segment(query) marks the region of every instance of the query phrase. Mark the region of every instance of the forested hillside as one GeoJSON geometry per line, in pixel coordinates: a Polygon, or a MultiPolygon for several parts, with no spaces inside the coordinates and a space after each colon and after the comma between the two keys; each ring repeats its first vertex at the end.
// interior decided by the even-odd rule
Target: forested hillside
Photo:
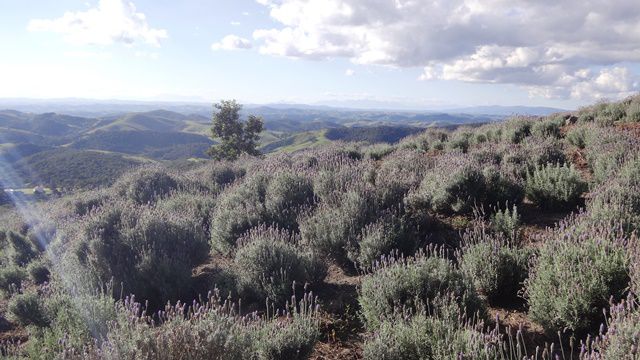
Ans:
{"type": "Polygon", "coordinates": [[[640,262],[636,233],[640,228],[640,96],[616,103],[601,103],[575,111],[542,117],[514,117],[502,122],[452,130],[429,129],[391,144],[333,142],[302,151],[203,163],[178,171],[160,165],[142,166],[119,177],[112,185],[37,204],[24,204],[0,214],[0,276],[3,352],[13,358],[118,359],[561,359],[626,359],[637,350],[640,313],[637,306],[640,262]]]}

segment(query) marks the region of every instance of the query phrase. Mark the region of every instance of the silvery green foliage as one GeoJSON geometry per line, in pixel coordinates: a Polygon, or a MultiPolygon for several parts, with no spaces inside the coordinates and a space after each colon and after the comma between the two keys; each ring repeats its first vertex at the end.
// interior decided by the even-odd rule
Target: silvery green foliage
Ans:
{"type": "Polygon", "coordinates": [[[297,174],[292,171],[282,170],[273,174],[257,173],[248,176],[246,180],[228,189],[220,195],[213,213],[210,230],[211,234],[212,247],[221,253],[227,254],[233,251],[238,238],[252,228],[262,224],[271,224],[291,230],[298,230],[297,217],[301,208],[313,204],[314,196],[312,183],[306,176],[297,174]]]}
{"type": "Polygon", "coordinates": [[[193,222],[200,224],[205,231],[206,235],[209,236],[209,228],[211,221],[211,217],[215,208],[216,200],[215,196],[206,192],[196,192],[192,193],[188,192],[174,192],[168,197],[158,201],[155,207],[159,208],[168,213],[186,213],[193,217],[193,222]]]}
{"type": "Polygon", "coordinates": [[[395,152],[384,159],[375,170],[375,190],[379,205],[383,209],[394,207],[401,203],[408,192],[417,188],[422,180],[426,171],[433,166],[433,161],[419,152],[404,149],[400,149],[395,152]]]}
{"type": "Polygon", "coordinates": [[[251,230],[239,241],[241,245],[236,252],[234,260],[234,269],[238,283],[239,293],[261,300],[266,298],[278,304],[282,304],[296,291],[291,287],[296,284],[301,288],[308,284],[316,284],[322,281],[327,271],[325,263],[315,254],[306,247],[301,246],[299,237],[281,229],[269,228],[263,226],[251,230]]]}
{"type": "Polygon", "coordinates": [[[592,218],[606,221],[617,222],[621,222],[625,230],[629,233],[640,230],[640,160],[636,159],[629,159],[622,167],[611,180],[599,186],[591,192],[587,207],[592,218]]]}
{"type": "Polygon", "coordinates": [[[632,296],[619,303],[611,304],[608,313],[607,328],[605,333],[601,333],[596,337],[587,341],[581,353],[581,359],[607,360],[622,359],[634,359],[638,357],[640,348],[640,342],[638,336],[640,329],[640,312],[638,308],[638,300],[632,296]]]}
{"type": "Polygon", "coordinates": [[[471,145],[473,140],[473,133],[467,129],[461,128],[453,132],[449,137],[447,144],[447,149],[461,152],[466,153],[471,145]]]}
{"type": "Polygon", "coordinates": [[[45,256],[35,260],[29,263],[27,270],[29,274],[31,281],[38,285],[42,284],[49,281],[51,273],[49,269],[50,265],[45,256]]]}
{"type": "Polygon", "coordinates": [[[313,181],[314,193],[322,202],[329,203],[339,201],[343,193],[354,190],[360,191],[371,188],[371,176],[375,174],[373,161],[367,160],[358,161],[341,153],[325,152],[320,152],[316,158],[317,163],[311,170],[313,181]]]}
{"type": "MultiPolygon", "coordinates": [[[[84,216],[98,208],[110,200],[111,193],[105,189],[97,191],[90,191],[78,193],[66,198],[61,199],[58,206],[60,206],[65,209],[70,209],[69,214],[67,215],[84,216]]],[[[64,210],[60,212],[65,212],[64,210]]]]}
{"type": "Polygon", "coordinates": [[[522,187],[518,179],[515,175],[502,171],[500,167],[490,161],[479,163],[476,158],[468,154],[452,153],[440,156],[431,170],[427,171],[418,189],[407,199],[410,206],[417,207],[425,207],[435,212],[442,213],[466,213],[471,211],[474,206],[489,205],[508,202],[518,203],[522,200],[523,194],[522,187]]]}
{"type": "Polygon", "coordinates": [[[472,316],[477,313],[484,317],[484,307],[473,286],[470,282],[458,269],[451,260],[447,259],[435,249],[430,249],[426,252],[420,252],[414,257],[405,257],[394,255],[381,259],[370,274],[366,275],[362,280],[359,298],[361,313],[367,328],[371,330],[378,329],[385,320],[392,318],[398,313],[410,309],[418,310],[427,308],[430,302],[439,297],[450,294],[466,311],[468,316],[472,316]]]}
{"type": "Polygon", "coordinates": [[[640,148],[640,142],[637,137],[632,134],[625,131],[609,127],[601,127],[592,125],[586,127],[585,146],[585,151],[586,159],[590,168],[596,183],[603,183],[615,174],[627,160],[637,154],[640,148]]]}
{"type": "Polygon", "coordinates": [[[158,167],[146,167],[128,173],[122,176],[114,185],[114,189],[118,194],[135,202],[141,204],[145,204],[154,202],[179,188],[179,183],[175,175],[171,174],[165,169],[158,167]]]}
{"type": "Polygon", "coordinates": [[[502,140],[513,144],[517,144],[522,142],[523,140],[531,135],[531,129],[536,119],[532,117],[515,117],[506,121],[503,128],[502,135],[502,140]]]}
{"type": "Polygon", "coordinates": [[[517,297],[528,274],[529,260],[533,252],[531,249],[521,247],[514,241],[507,239],[503,233],[489,234],[482,225],[477,224],[463,235],[462,245],[458,255],[460,269],[473,283],[478,292],[486,296],[490,303],[512,303],[517,297]]]}
{"type": "Polygon", "coordinates": [[[568,143],[580,149],[585,149],[586,145],[587,134],[588,130],[586,125],[579,125],[572,128],[568,131],[566,135],[566,139],[568,143]]]}
{"type": "Polygon", "coordinates": [[[268,179],[266,177],[256,175],[251,177],[243,182],[229,188],[223,193],[218,198],[215,209],[212,215],[212,220],[210,228],[211,238],[211,245],[213,249],[221,253],[226,254],[230,253],[234,249],[236,241],[240,236],[253,227],[262,224],[266,217],[266,210],[264,204],[268,179]]]}
{"type": "Polygon", "coordinates": [[[218,161],[211,161],[191,171],[189,175],[203,182],[207,187],[213,191],[217,191],[230,184],[242,178],[246,173],[246,168],[240,162],[218,161]]]}
{"type": "Polygon", "coordinates": [[[449,136],[447,132],[439,130],[430,129],[420,134],[410,136],[400,141],[399,146],[400,148],[405,149],[415,150],[419,152],[426,152],[431,150],[440,151],[444,149],[445,145],[448,140],[449,136]]]}
{"type": "Polygon", "coordinates": [[[492,231],[503,236],[508,239],[514,242],[518,242],[520,238],[521,217],[519,213],[516,204],[509,208],[508,203],[503,209],[497,208],[494,213],[490,217],[490,226],[492,231]]]}
{"type": "Polygon", "coordinates": [[[195,214],[186,209],[176,213],[161,206],[132,204],[121,200],[112,206],[102,208],[77,222],[66,234],[61,236],[59,247],[66,250],[60,261],[61,270],[69,271],[64,280],[89,289],[100,286],[112,280],[117,284],[122,284],[124,291],[135,293],[157,305],[171,299],[178,299],[190,293],[192,284],[191,271],[195,265],[200,263],[207,257],[209,249],[205,230],[195,214]]]}
{"type": "Polygon", "coordinates": [[[10,231],[5,233],[6,245],[5,251],[11,263],[12,263],[18,266],[24,266],[26,265],[37,256],[37,252],[34,246],[28,238],[21,234],[10,231]]]}
{"type": "Polygon", "coordinates": [[[165,306],[164,310],[155,317],[146,314],[142,305],[136,302],[134,298],[127,298],[117,303],[118,319],[110,325],[105,341],[97,344],[87,344],[81,353],[66,348],[67,359],[147,359],[174,360],[187,358],[196,360],[215,359],[230,360],[253,359],[263,360],[290,359],[304,359],[309,356],[315,343],[319,336],[319,322],[316,312],[316,305],[312,294],[305,294],[301,301],[294,300],[287,308],[274,314],[270,313],[260,316],[256,313],[239,316],[237,304],[223,300],[214,290],[204,302],[195,301],[189,305],[182,303],[165,306]]]}
{"type": "Polygon", "coordinates": [[[12,293],[21,288],[22,282],[27,279],[27,273],[23,268],[13,265],[3,266],[0,270],[0,290],[4,296],[12,293]]]}
{"type": "Polygon", "coordinates": [[[50,321],[41,297],[35,292],[31,291],[22,294],[18,294],[12,297],[7,306],[8,319],[25,327],[31,325],[39,327],[44,327],[48,326],[50,321]]]}
{"type": "Polygon", "coordinates": [[[622,298],[629,285],[629,255],[625,248],[628,240],[621,227],[604,222],[595,222],[589,219],[587,215],[582,214],[561,222],[558,227],[546,233],[525,285],[525,295],[530,307],[529,314],[533,320],[541,324],[548,333],[552,334],[565,328],[581,335],[594,330],[603,320],[601,309],[606,306],[610,297],[616,300],[622,298]]]}
{"type": "Polygon", "coordinates": [[[459,320],[463,315],[457,304],[448,297],[444,296],[432,301],[430,308],[437,308],[437,310],[428,312],[424,310],[410,317],[398,315],[384,320],[372,336],[365,341],[362,355],[366,359],[444,359],[455,358],[462,354],[481,352],[485,344],[480,339],[479,332],[476,340],[471,342],[473,336],[472,329],[466,329],[464,323],[459,320]]]}
{"type": "Polygon", "coordinates": [[[480,198],[484,196],[484,179],[481,168],[468,156],[460,154],[449,154],[438,159],[438,162],[431,171],[427,172],[419,187],[410,199],[413,204],[421,203],[435,212],[467,212],[471,210],[474,203],[479,202],[480,198]]]}
{"type": "Polygon", "coordinates": [[[500,164],[503,171],[513,174],[519,178],[525,178],[528,172],[534,171],[537,167],[545,165],[548,163],[557,163],[562,164],[566,163],[566,157],[560,140],[553,138],[549,138],[529,137],[520,144],[501,144],[489,147],[497,152],[501,160],[500,164]]]}
{"type": "Polygon", "coordinates": [[[331,257],[342,263],[347,263],[347,253],[348,249],[357,247],[358,239],[362,229],[372,220],[372,216],[375,214],[374,199],[371,193],[366,191],[354,191],[345,192],[339,200],[331,203],[327,202],[322,203],[312,212],[300,219],[300,232],[304,243],[315,251],[324,256],[331,257]]]}
{"type": "Polygon", "coordinates": [[[266,189],[265,200],[265,210],[269,218],[270,222],[287,229],[297,230],[297,217],[301,207],[311,205],[314,200],[314,195],[312,182],[305,176],[290,172],[282,172],[273,175],[266,189]]]}
{"type": "Polygon", "coordinates": [[[543,138],[557,138],[561,137],[561,128],[564,124],[565,120],[563,115],[558,115],[556,116],[547,118],[534,122],[531,128],[531,134],[536,137],[543,138]]]}
{"type": "Polygon", "coordinates": [[[376,144],[370,145],[363,149],[365,156],[372,160],[377,161],[381,160],[387,156],[393,153],[396,149],[395,145],[386,144],[376,144]]]}
{"type": "Polygon", "coordinates": [[[29,341],[25,349],[29,358],[55,358],[66,352],[70,354],[77,353],[83,348],[105,340],[111,323],[116,320],[118,311],[109,288],[105,288],[103,291],[83,294],[77,293],[72,293],[54,286],[48,286],[43,289],[41,294],[37,294],[39,311],[48,325],[31,332],[29,341]],[[46,353],[42,349],[47,349],[46,353]]]}
{"type": "Polygon", "coordinates": [[[526,182],[526,190],[527,198],[540,207],[546,209],[568,209],[575,208],[579,203],[584,192],[588,191],[588,185],[582,178],[580,172],[572,165],[548,164],[541,167],[528,174],[526,182]]]}
{"type": "Polygon", "coordinates": [[[640,122],[640,98],[637,98],[632,101],[627,109],[626,114],[626,121],[631,122],[640,122]]]}
{"type": "Polygon", "coordinates": [[[405,254],[412,254],[422,241],[424,241],[432,227],[432,220],[426,213],[422,212],[412,213],[402,206],[397,209],[381,213],[378,219],[368,224],[364,227],[356,244],[349,249],[348,257],[353,261],[361,268],[371,267],[382,255],[387,255],[395,251],[405,254]]]}

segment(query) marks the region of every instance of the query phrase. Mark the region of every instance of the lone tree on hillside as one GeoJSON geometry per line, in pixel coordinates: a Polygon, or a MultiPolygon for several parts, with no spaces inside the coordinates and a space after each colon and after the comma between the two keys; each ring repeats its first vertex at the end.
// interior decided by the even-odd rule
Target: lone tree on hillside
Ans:
{"type": "Polygon", "coordinates": [[[219,142],[208,149],[208,154],[213,158],[217,160],[227,159],[234,160],[244,153],[251,155],[260,155],[260,153],[256,148],[260,133],[263,129],[263,122],[262,118],[252,115],[248,117],[247,121],[242,122],[239,115],[242,105],[233,100],[223,100],[219,103],[214,104],[213,122],[211,130],[212,134],[212,138],[219,142]]]}

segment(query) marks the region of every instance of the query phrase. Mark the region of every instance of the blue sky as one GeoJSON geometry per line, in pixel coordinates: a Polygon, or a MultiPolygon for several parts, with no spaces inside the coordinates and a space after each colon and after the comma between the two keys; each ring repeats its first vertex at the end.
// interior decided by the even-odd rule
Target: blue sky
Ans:
{"type": "Polygon", "coordinates": [[[624,1],[609,1],[606,8],[599,1],[565,1],[560,5],[539,5],[517,0],[452,0],[444,4],[428,0],[239,0],[232,1],[104,0],[11,1],[0,0],[0,42],[4,48],[0,60],[0,97],[59,98],[69,97],[110,99],[215,101],[224,98],[235,98],[246,103],[314,103],[364,107],[437,108],[473,105],[537,105],[572,108],[603,98],[620,98],[638,91],[640,28],[640,4],[624,1]]]}

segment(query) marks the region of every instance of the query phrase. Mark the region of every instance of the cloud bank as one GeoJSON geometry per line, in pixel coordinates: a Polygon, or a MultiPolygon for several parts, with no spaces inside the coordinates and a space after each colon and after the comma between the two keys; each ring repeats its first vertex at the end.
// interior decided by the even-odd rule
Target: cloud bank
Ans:
{"type": "Polygon", "coordinates": [[[135,5],[131,2],[124,0],[100,0],[97,6],[86,11],[67,12],[61,17],[53,19],[32,19],[27,26],[29,31],[43,31],[63,34],[66,40],[71,43],[81,45],[91,44],[106,45],[117,43],[132,45],[139,42],[154,46],[159,46],[161,40],[167,38],[166,30],[149,27],[144,13],[137,12],[135,5]]]}
{"type": "Polygon", "coordinates": [[[629,67],[640,63],[640,3],[626,0],[568,0],[562,1],[488,0],[256,0],[270,10],[270,16],[281,25],[275,28],[255,30],[253,37],[261,42],[260,52],[264,54],[319,60],[338,57],[349,58],[353,63],[423,68],[422,80],[444,79],[468,82],[514,84],[525,87],[533,97],[590,99],[604,97],[619,98],[639,90],[638,77],[629,67]]]}

